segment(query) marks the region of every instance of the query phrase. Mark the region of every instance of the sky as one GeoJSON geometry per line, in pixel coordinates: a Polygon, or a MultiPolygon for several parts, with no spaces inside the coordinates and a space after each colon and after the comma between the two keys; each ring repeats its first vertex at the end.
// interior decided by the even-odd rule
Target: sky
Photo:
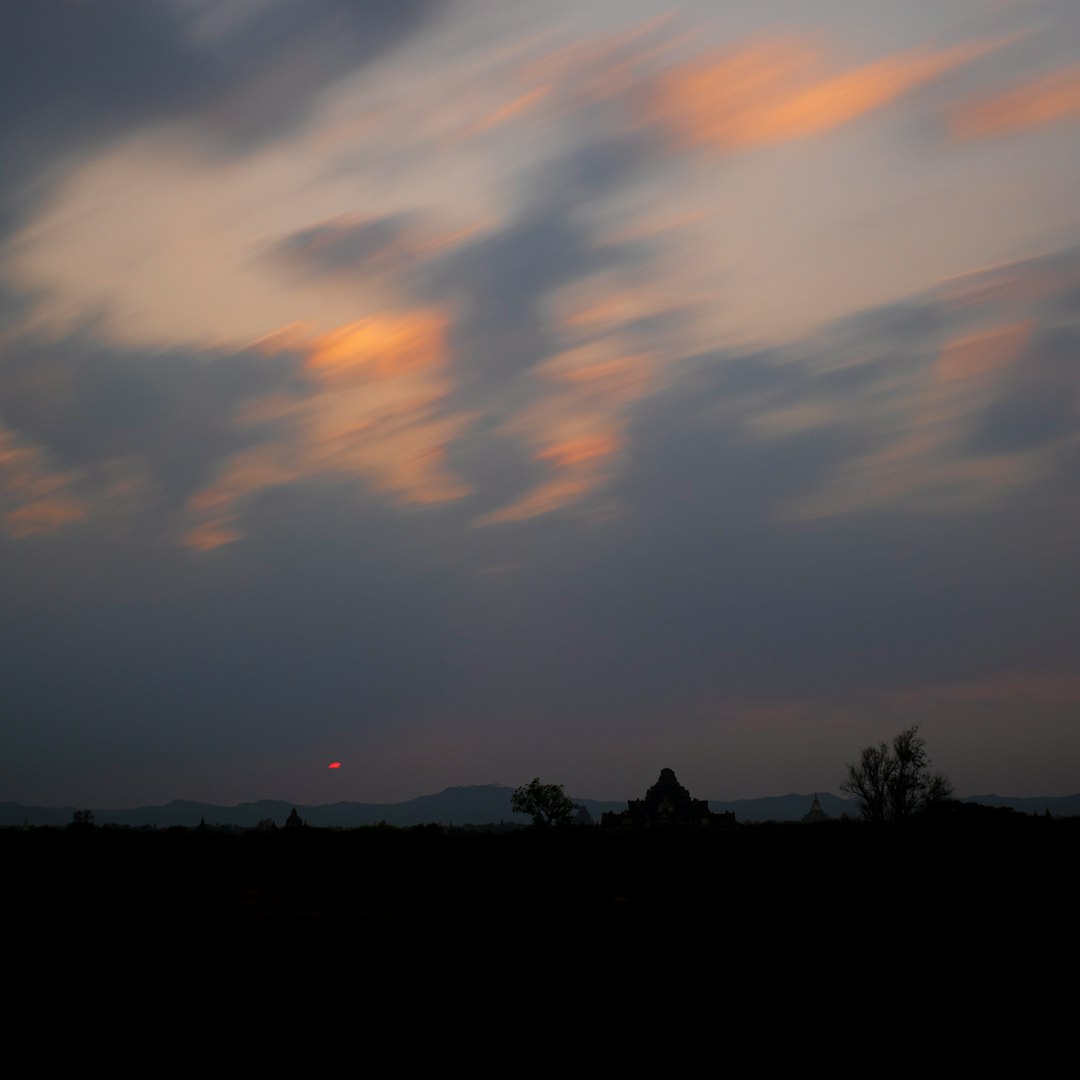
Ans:
{"type": "Polygon", "coordinates": [[[960,794],[1064,795],[1080,789],[1080,14],[1074,0],[788,0],[670,5],[638,0],[6,0],[0,17],[0,800],[116,808],[170,800],[399,801],[459,784],[551,782],[582,798],[636,798],[669,766],[696,797],[726,799],[839,789],[846,761],[914,723],[960,794]]]}

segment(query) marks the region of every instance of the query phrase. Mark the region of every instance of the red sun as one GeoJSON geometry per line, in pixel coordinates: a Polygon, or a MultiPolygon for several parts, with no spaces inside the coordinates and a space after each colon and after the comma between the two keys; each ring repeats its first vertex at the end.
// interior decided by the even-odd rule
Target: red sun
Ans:
{"type": "Polygon", "coordinates": [[[342,767],[342,763],[338,761],[333,761],[328,766],[329,769],[338,769],[342,767]]]}

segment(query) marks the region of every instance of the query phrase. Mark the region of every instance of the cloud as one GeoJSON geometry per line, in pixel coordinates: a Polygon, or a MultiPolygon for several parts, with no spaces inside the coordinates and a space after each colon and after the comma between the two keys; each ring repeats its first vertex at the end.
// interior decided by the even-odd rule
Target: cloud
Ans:
{"type": "Polygon", "coordinates": [[[939,356],[936,375],[939,384],[988,376],[1014,363],[1030,337],[1032,327],[1027,322],[996,327],[991,330],[959,338],[948,343],[939,356]]]}
{"type": "Polygon", "coordinates": [[[1069,66],[987,98],[956,107],[950,114],[949,127],[957,139],[973,139],[1017,133],[1080,116],[1080,66],[1069,66]]]}
{"type": "Polygon", "coordinates": [[[269,250],[272,259],[310,274],[337,277],[370,286],[382,284],[400,293],[418,290],[431,265],[437,265],[456,249],[475,243],[491,226],[484,222],[448,229],[425,220],[421,213],[399,213],[359,220],[344,218],[323,222],[295,232],[274,243],[269,250]]]}
{"type": "Polygon", "coordinates": [[[0,360],[0,419],[71,468],[103,468],[115,460],[142,459],[163,491],[182,494],[201,483],[222,455],[240,447],[251,438],[254,429],[244,432],[232,423],[234,409],[251,397],[296,384],[297,372],[288,355],[267,360],[252,353],[128,350],[113,347],[96,338],[88,329],[55,341],[25,336],[9,344],[0,360]]]}
{"type": "Polygon", "coordinates": [[[276,421],[271,417],[240,427],[233,420],[243,404],[273,391],[294,393],[303,381],[296,360],[287,353],[265,358],[252,353],[126,350],[103,343],[89,326],[56,341],[26,335],[10,338],[0,355],[0,430],[3,434],[6,499],[17,504],[6,512],[9,531],[21,537],[47,532],[129,507],[137,516],[158,510],[174,511],[213,474],[222,461],[241,448],[267,438],[276,421]]]}
{"type": "Polygon", "coordinates": [[[983,406],[975,416],[970,441],[972,448],[981,453],[1015,454],[1061,444],[1080,435],[1080,386],[1077,378],[1076,359],[1080,352],[1080,334],[1073,328],[1048,328],[1034,336],[1019,359],[1003,376],[1001,392],[983,406]]]}
{"type": "Polygon", "coordinates": [[[13,229],[40,191],[51,184],[50,164],[95,149],[110,139],[143,126],[198,120],[208,141],[221,151],[245,149],[293,127],[304,118],[327,86],[388,51],[424,26],[439,9],[433,0],[370,3],[353,0],[312,0],[301,7],[291,4],[218,5],[208,8],[143,0],[97,0],[92,4],[41,4],[31,0],[10,0],[0,13],[0,176],[6,196],[0,206],[0,238],[13,229]]]}
{"type": "Polygon", "coordinates": [[[923,49],[897,54],[837,75],[822,74],[819,50],[804,39],[772,40],[706,56],[681,64],[656,79],[646,114],[649,121],[669,131],[681,144],[706,146],[729,151],[820,135],[885,106],[914,89],[998,46],[980,42],[938,51],[923,49]]]}
{"type": "MultiPolygon", "coordinates": [[[[186,543],[203,551],[237,540],[242,534],[236,523],[246,502],[268,489],[311,482],[327,476],[364,481],[397,503],[426,505],[459,500],[472,493],[472,487],[447,466],[447,445],[464,432],[472,417],[444,410],[445,400],[455,384],[450,374],[445,316],[436,310],[416,310],[373,316],[325,334],[305,337],[301,329],[289,329],[283,339],[303,353],[303,369],[310,381],[300,392],[259,400],[235,417],[240,426],[273,418],[280,426],[280,436],[236,453],[221,463],[214,481],[190,498],[189,508],[199,521],[187,532],[186,543]]],[[[277,344],[272,338],[262,347],[273,350],[277,344]]]]}
{"type": "Polygon", "coordinates": [[[550,300],[558,290],[608,269],[632,267],[642,257],[631,244],[602,243],[584,210],[593,201],[609,196],[629,185],[651,162],[652,144],[635,136],[619,137],[580,144],[546,162],[526,178],[524,205],[503,227],[466,242],[432,262],[419,281],[419,290],[454,310],[457,316],[451,332],[457,372],[473,400],[502,393],[524,373],[562,350],[563,343],[551,315],[550,300]]]}
{"type": "Polygon", "coordinates": [[[411,247],[408,240],[411,218],[403,213],[358,222],[346,221],[326,222],[293,233],[275,245],[274,254],[301,265],[308,266],[325,273],[344,272],[354,273],[399,266],[411,247]]]}
{"type": "Polygon", "coordinates": [[[93,5],[67,4],[59,8],[24,0],[12,0],[3,10],[4,90],[0,126],[5,135],[48,136],[81,144],[138,124],[201,114],[238,136],[282,130],[301,116],[328,84],[379,56],[418,30],[437,10],[431,0],[398,0],[392,4],[347,0],[312,0],[301,10],[287,3],[234,4],[236,19],[215,18],[213,12],[173,3],[138,0],[97,0],[93,5]]]}
{"type": "MultiPolygon", "coordinates": [[[[516,494],[492,489],[478,513],[513,504],[554,469],[561,495],[534,503],[556,509],[599,488],[618,452],[622,408],[601,399],[626,376],[628,328],[664,313],[664,300],[640,303],[648,289],[637,286],[638,299],[601,319],[568,317],[555,302],[577,282],[589,278],[596,298],[609,301],[629,270],[645,261],[649,239],[610,240],[583,213],[588,205],[630,185],[651,160],[651,141],[634,135],[577,143],[525,178],[523,206],[504,225],[480,233],[435,227],[416,212],[363,219],[337,218],[294,231],[270,247],[271,260],[348,285],[352,307],[380,311],[321,333],[302,325],[263,337],[247,359],[230,363],[188,363],[199,351],[118,348],[100,340],[117,329],[117,319],[52,347],[42,341],[10,350],[6,368],[9,420],[65,458],[94,462],[139,461],[152,482],[185,499],[191,513],[190,543],[204,549],[237,539],[241,508],[262,492],[329,476],[359,480],[402,503],[429,504],[461,500],[475,489],[453,466],[453,455],[486,440],[490,450],[512,438],[531,465],[521,473],[516,494]],[[210,384],[209,371],[234,372],[244,388],[203,401],[191,376],[197,369],[210,384]],[[554,445],[597,437],[611,450],[572,466],[554,445]],[[606,349],[598,361],[553,375],[568,346],[606,349]],[[537,416],[554,417],[564,404],[567,413],[540,435],[537,416]],[[176,442],[186,436],[194,442],[184,453],[176,442]],[[537,379],[528,373],[549,364],[537,379]]],[[[192,321],[184,293],[160,289],[173,323],[192,321]]],[[[206,357],[244,356],[210,349],[206,357]]],[[[241,304],[238,288],[228,303],[241,304]]]]}
{"type": "Polygon", "coordinates": [[[844,319],[788,351],[717,353],[708,361],[648,347],[649,290],[619,294],[620,275],[606,268],[577,279],[580,257],[593,250],[589,232],[573,222],[574,203],[549,211],[549,235],[562,220],[563,236],[515,274],[509,249],[523,223],[446,254],[430,287],[443,301],[392,308],[323,333],[291,326],[248,350],[154,352],[106,345],[90,327],[55,341],[24,336],[9,340],[0,365],[0,420],[10,435],[15,473],[30,479],[9,481],[9,528],[23,536],[95,518],[105,507],[162,505],[197,549],[226,546],[247,534],[254,504],[272,491],[328,482],[356,485],[402,507],[463,503],[479,524],[521,522],[562,511],[618,513],[623,474],[640,466],[639,418],[680,399],[666,389],[702,381],[689,408],[728,426],[726,438],[779,462],[798,448],[799,463],[754,511],[795,521],[856,514],[891,505],[937,513],[1007,499],[1055,474],[1075,436],[1078,405],[1069,360],[1077,347],[1061,299],[1080,278],[1075,251],[968,275],[921,296],[844,319]],[[477,350],[493,345],[476,327],[477,317],[489,318],[531,363],[477,378],[477,350]]]}
{"type": "Polygon", "coordinates": [[[517,96],[487,113],[465,130],[465,138],[481,134],[528,114],[537,108],[550,95],[550,87],[540,86],[527,91],[517,96]]]}
{"type": "Polygon", "coordinates": [[[681,35],[673,32],[674,10],[618,30],[552,46],[548,40],[522,58],[517,67],[517,84],[525,88],[520,95],[483,117],[471,133],[479,133],[544,104],[556,113],[576,112],[610,102],[621,103],[634,96],[651,71],[681,43],[681,35]]]}
{"type": "Polygon", "coordinates": [[[480,517],[479,524],[494,524],[517,521],[563,509],[603,490],[626,449],[626,421],[631,405],[652,391],[654,358],[641,354],[619,354],[614,339],[608,338],[561,353],[535,368],[532,375],[539,384],[530,403],[506,418],[500,430],[521,439],[548,477],[507,504],[480,517]]]}
{"type": "Polygon", "coordinates": [[[51,470],[41,449],[28,444],[0,425],[0,511],[4,526],[9,535],[18,539],[51,532],[88,517],[88,506],[70,494],[75,475],[51,470]]]}
{"type": "MultiPolygon", "coordinates": [[[[1074,331],[1058,324],[1055,300],[1080,266],[1074,251],[970,276],[962,283],[948,283],[919,302],[935,311],[926,324],[937,328],[934,336],[904,332],[904,321],[887,308],[872,337],[881,356],[869,365],[876,375],[850,398],[845,410],[833,392],[828,399],[839,424],[863,429],[868,441],[865,451],[836,464],[824,480],[786,503],[784,513],[810,517],[855,512],[874,506],[901,505],[920,510],[949,513],[961,506],[1006,500],[1025,488],[1045,485],[1055,473],[1054,460],[1067,453],[1080,421],[1074,377],[1065,358],[1075,350],[1074,331]]],[[[842,342],[856,325],[863,331],[854,341],[864,341],[875,320],[873,312],[837,326],[842,342]]],[[[800,392],[812,393],[812,379],[800,392]]]]}

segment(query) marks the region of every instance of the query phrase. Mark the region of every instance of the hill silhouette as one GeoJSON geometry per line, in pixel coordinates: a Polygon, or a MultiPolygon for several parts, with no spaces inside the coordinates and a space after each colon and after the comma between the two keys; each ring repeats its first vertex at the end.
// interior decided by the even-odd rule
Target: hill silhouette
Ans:
{"type": "MultiPolygon", "coordinates": [[[[319,827],[353,828],[383,823],[398,826],[437,824],[454,826],[495,824],[501,822],[527,824],[530,818],[511,811],[512,787],[496,784],[448,787],[442,791],[398,803],[371,803],[344,801],[328,804],[309,805],[285,800],[260,800],[228,806],[189,800],[174,800],[162,805],[116,809],[92,807],[96,824],[163,827],[178,826],[194,827],[202,822],[251,828],[268,819],[281,826],[295,806],[307,824],[319,827]]],[[[739,822],[800,821],[810,808],[815,793],[786,795],[740,800],[709,800],[710,809],[716,813],[733,812],[739,822]]],[[[971,796],[959,801],[1011,808],[1024,813],[1049,813],[1056,817],[1080,815],[1080,793],[1072,796],[1011,798],[994,795],[971,796]]],[[[0,827],[64,825],[70,822],[77,807],[43,807],[0,802],[0,827]]],[[[823,810],[831,817],[858,816],[855,802],[825,792],[817,795],[823,810]]],[[[587,808],[594,821],[599,821],[604,812],[625,810],[626,802],[573,798],[587,808]]]]}

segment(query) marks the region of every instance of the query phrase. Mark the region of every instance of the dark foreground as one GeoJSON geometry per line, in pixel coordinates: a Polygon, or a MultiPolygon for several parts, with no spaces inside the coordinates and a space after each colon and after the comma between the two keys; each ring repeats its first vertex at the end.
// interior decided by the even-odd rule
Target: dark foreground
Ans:
{"type": "Polygon", "coordinates": [[[848,994],[859,994],[859,972],[878,969],[887,954],[897,979],[1030,977],[1049,963],[1069,965],[1077,959],[1073,875],[1080,843],[1080,822],[1015,819],[990,825],[881,828],[857,825],[748,826],[712,833],[610,834],[594,828],[502,833],[376,828],[336,832],[304,829],[244,833],[54,829],[0,831],[9,927],[14,927],[12,958],[31,965],[165,962],[177,968],[257,965],[288,973],[346,963],[403,990],[428,981],[435,969],[452,985],[457,965],[527,972],[558,966],[568,980],[619,987],[624,979],[654,979],[676,958],[718,984],[737,981],[747,994],[794,993],[790,979],[830,972],[848,994]]]}

